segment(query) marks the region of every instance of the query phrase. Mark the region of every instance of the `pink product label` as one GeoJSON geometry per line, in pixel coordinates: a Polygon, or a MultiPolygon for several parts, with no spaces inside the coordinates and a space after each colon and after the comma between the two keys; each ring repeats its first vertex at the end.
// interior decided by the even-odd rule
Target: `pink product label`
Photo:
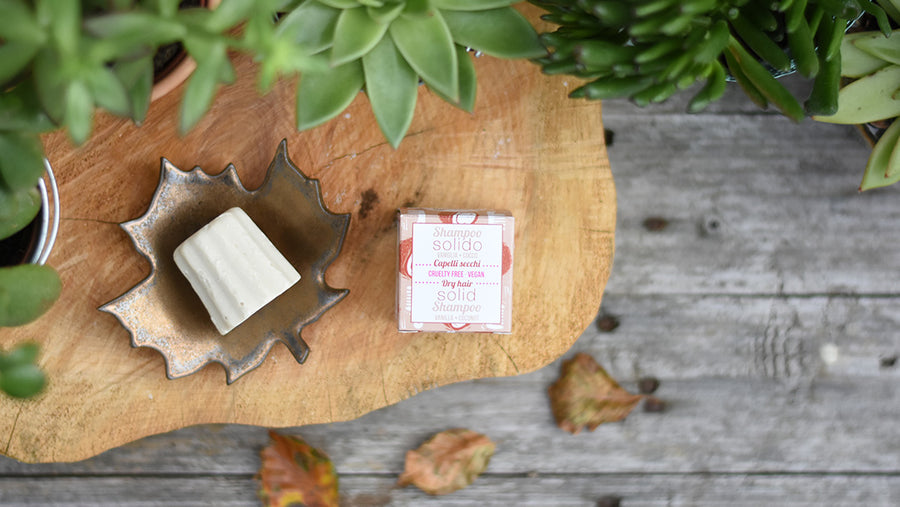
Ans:
{"type": "Polygon", "coordinates": [[[410,317],[412,323],[500,324],[502,320],[503,224],[472,224],[416,223],[412,225],[412,250],[409,262],[412,283],[410,317]]]}

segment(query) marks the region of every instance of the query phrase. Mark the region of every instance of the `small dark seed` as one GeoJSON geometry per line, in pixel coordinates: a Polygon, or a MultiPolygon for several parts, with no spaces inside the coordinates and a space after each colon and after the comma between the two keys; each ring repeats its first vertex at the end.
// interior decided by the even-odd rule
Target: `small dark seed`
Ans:
{"type": "Polygon", "coordinates": [[[604,129],[605,143],[606,146],[609,147],[613,146],[614,143],[615,133],[613,130],[608,129],[604,129]]]}
{"type": "Polygon", "coordinates": [[[895,355],[893,356],[881,358],[880,363],[881,368],[891,368],[897,365],[898,358],[899,357],[895,355]]]}
{"type": "Polygon", "coordinates": [[[660,384],[660,382],[657,378],[653,377],[643,377],[638,380],[638,389],[641,394],[651,394],[657,390],[660,384]]]}
{"type": "Polygon", "coordinates": [[[607,314],[599,317],[596,324],[598,329],[603,332],[611,332],[620,326],[620,322],[618,318],[612,315],[607,314]]]}
{"type": "Polygon", "coordinates": [[[602,497],[597,500],[596,507],[620,507],[622,498],[618,496],[610,495],[602,497]]]}
{"type": "Polygon", "coordinates": [[[647,396],[644,401],[643,408],[644,411],[650,413],[660,413],[666,411],[666,402],[654,396],[647,396]]]}
{"type": "Polygon", "coordinates": [[[656,232],[664,230],[669,224],[668,220],[664,218],[660,217],[647,217],[643,222],[643,227],[647,230],[652,232],[656,232]]]}

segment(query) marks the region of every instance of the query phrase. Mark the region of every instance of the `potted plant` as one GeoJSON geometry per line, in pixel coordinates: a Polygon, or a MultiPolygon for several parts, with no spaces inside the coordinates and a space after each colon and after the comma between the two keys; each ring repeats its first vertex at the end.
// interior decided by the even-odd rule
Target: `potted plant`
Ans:
{"type": "Polygon", "coordinates": [[[540,61],[545,72],[573,74],[588,82],[572,92],[571,96],[592,99],[627,97],[640,106],[663,101],[674,94],[699,82],[705,83],[689,103],[688,111],[698,112],[724,94],[726,79],[735,80],[750,98],[763,108],[770,104],[792,120],[798,121],[810,114],[827,114],[835,110],[840,68],[839,49],[847,21],[864,12],[872,12],[886,27],[886,18],[880,8],[868,0],[849,0],[838,2],[814,0],[784,0],[776,2],[765,0],[683,0],[530,0],[549,12],[542,18],[559,26],[554,32],[542,34],[552,53],[540,61]],[[796,71],[813,81],[812,90],[804,105],[776,79],[776,75],[796,71]]]}
{"type": "MultiPolygon", "coordinates": [[[[838,108],[834,114],[815,116],[814,120],[830,123],[858,125],[872,146],[872,150],[864,171],[860,191],[891,185],[900,180],[900,124],[896,119],[900,114],[900,101],[896,95],[900,82],[900,33],[893,31],[886,34],[880,30],[871,30],[872,19],[862,18],[858,23],[860,30],[846,34],[841,47],[843,85],[838,94],[838,108]]],[[[895,27],[900,22],[900,3],[892,0],[881,3],[895,27]]]]}
{"type": "Polygon", "coordinates": [[[374,2],[359,0],[313,0],[302,3],[282,20],[278,30],[291,30],[315,52],[325,58],[329,65],[325,71],[302,75],[298,89],[297,102],[298,129],[310,128],[336,116],[364,89],[369,99],[379,127],[392,146],[397,147],[408,129],[415,107],[419,81],[449,103],[471,112],[474,105],[476,88],[475,69],[466,49],[473,49],[500,58],[534,58],[547,54],[531,24],[509,5],[517,2],[508,0],[379,0],[374,2]]]}

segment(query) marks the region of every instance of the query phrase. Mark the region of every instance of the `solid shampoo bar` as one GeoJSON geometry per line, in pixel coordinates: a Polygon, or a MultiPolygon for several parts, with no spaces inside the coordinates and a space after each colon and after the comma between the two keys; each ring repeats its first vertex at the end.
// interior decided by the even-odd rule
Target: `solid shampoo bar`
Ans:
{"type": "Polygon", "coordinates": [[[209,313],[213,324],[223,336],[288,289],[300,279],[300,275],[242,209],[235,207],[224,212],[184,241],[174,252],[175,263],[190,283],[209,313]]]}
{"type": "Polygon", "coordinates": [[[514,246],[514,219],[508,212],[488,210],[443,210],[416,208],[404,208],[399,211],[398,231],[399,251],[397,316],[399,332],[472,332],[511,333],[513,256],[514,246]]]}

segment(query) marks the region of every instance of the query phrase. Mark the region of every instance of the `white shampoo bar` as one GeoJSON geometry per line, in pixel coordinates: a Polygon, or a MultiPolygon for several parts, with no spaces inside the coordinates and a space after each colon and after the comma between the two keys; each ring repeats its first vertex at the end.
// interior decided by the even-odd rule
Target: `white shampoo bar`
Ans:
{"type": "Polygon", "coordinates": [[[242,209],[235,207],[224,212],[184,241],[174,252],[175,263],[190,283],[209,313],[212,321],[221,335],[226,334],[292,286],[300,279],[300,275],[242,209]]]}

